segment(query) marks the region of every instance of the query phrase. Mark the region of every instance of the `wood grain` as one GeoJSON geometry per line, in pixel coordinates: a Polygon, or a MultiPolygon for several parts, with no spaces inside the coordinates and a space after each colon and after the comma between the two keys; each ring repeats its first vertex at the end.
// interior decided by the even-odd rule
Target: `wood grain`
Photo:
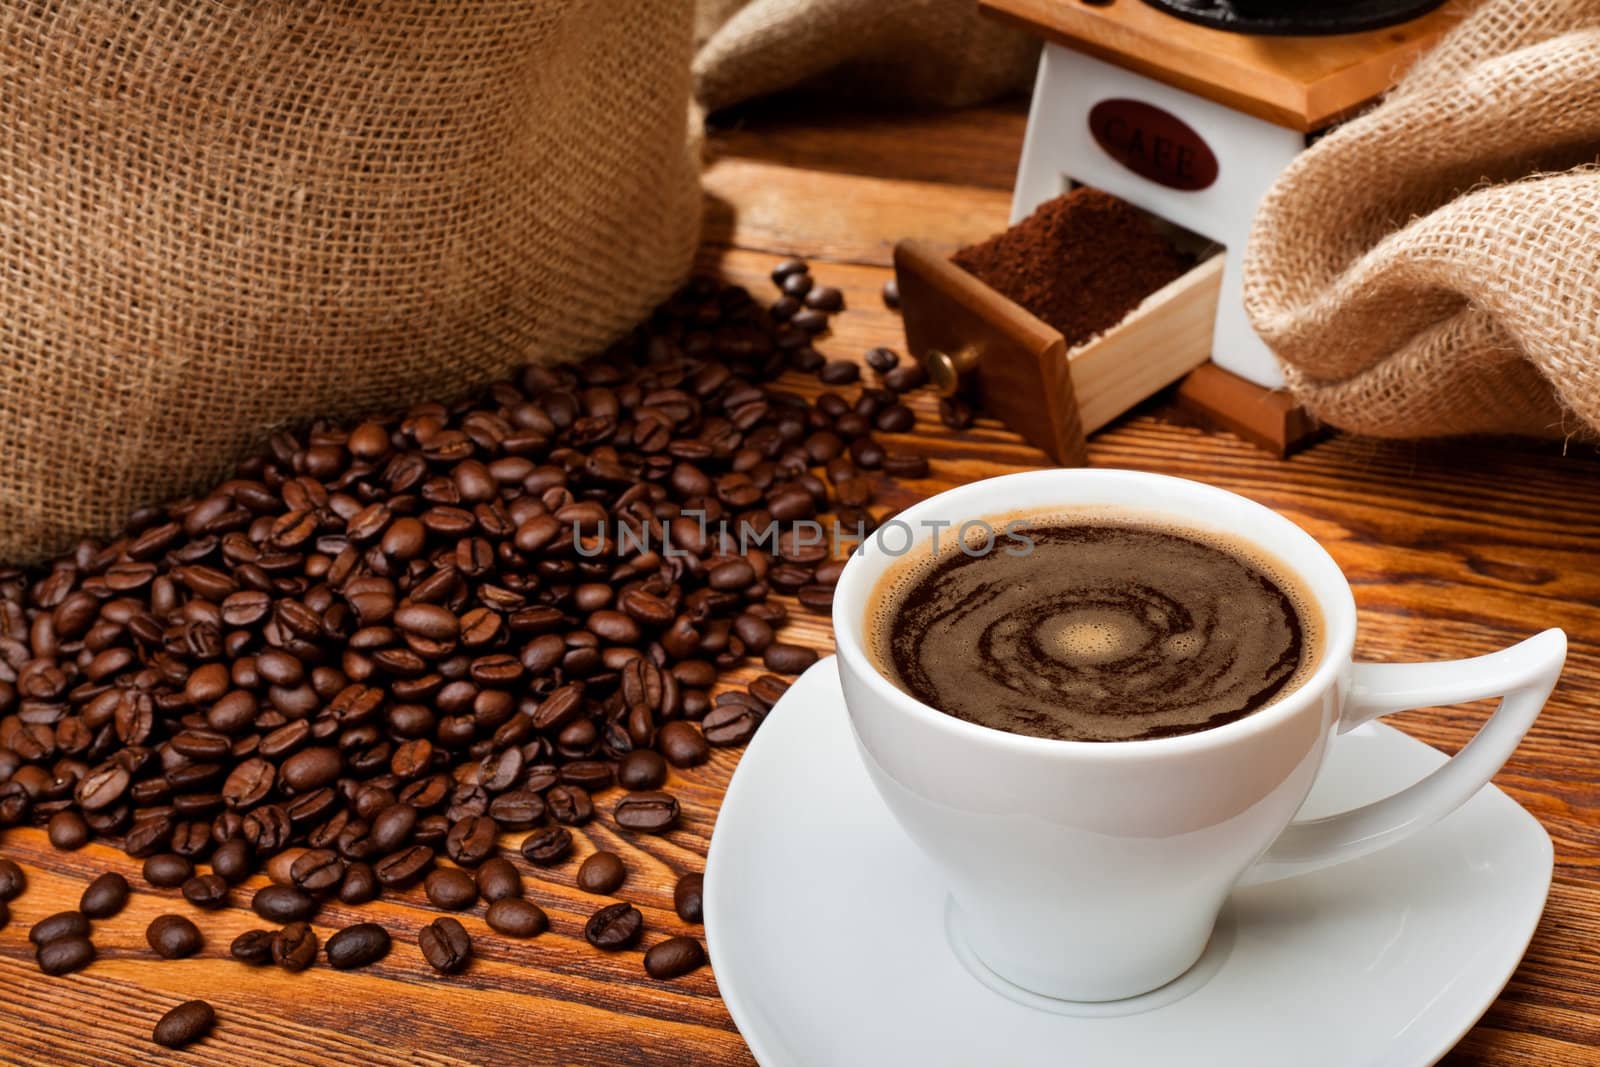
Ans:
{"type": "MultiPolygon", "coordinates": [[[[1322,540],[1353,582],[1360,611],[1359,655],[1374,660],[1434,659],[1485,653],[1551,624],[1566,627],[1572,642],[1568,668],[1546,711],[1497,782],[1540,820],[1555,841],[1556,871],[1549,905],[1524,962],[1502,996],[1445,1062],[1449,1067],[1593,1067],[1600,1042],[1600,783],[1600,459],[1594,450],[1495,443],[1383,443],[1336,436],[1282,463],[1235,438],[1187,427],[1160,397],[1090,438],[1089,463],[1177,474],[1222,485],[1277,508],[1322,540]]],[[[732,1067],[753,1062],[724,1008],[709,969],[668,984],[645,976],[639,950],[603,956],[581,941],[581,924],[599,901],[574,889],[575,859],[550,872],[524,868],[529,895],[552,915],[552,931],[523,943],[488,933],[478,908],[464,920],[477,939],[478,960],[459,978],[436,978],[420,959],[415,932],[435,914],[417,890],[361,909],[332,908],[318,919],[318,932],[374,917],[396,936],[393,954],[369,971],[339,974],[322,965],[300,975],[251,970],[224,958],[229,939],[258,922],[242,907],[196,917],[209,939],[201,957],[171,964],[154,959],[142,941],[148,919],[167,910],[196,915],[174,892],[144,888],[133,863],[104,848],[56,854],[37,830],[7,832],[0,849],[25,865],[32,880],[0,942],[0,1063],[43,1066],[153,1063],[149,1031],[162,1012],[187,997],[204,996],[219,1009],[217,1034],[163,1062],[255,1065],[464,1064],[686,1065],[732,1067]],[[128,874],[138,890],[128,912],[96,925],[102,958],[82,974],[51,980],[35,970],[25,932],[32,922],[75,904],[90,874],[109,868],[128,874]]],[[[830,131],[853,143],[876,143],[872,180],[909,193],[935,193],[945,220],[926,220],[927,204],[877,194],[872,212],[837,203],[869,185],[819,181],[803,162],[817,154],[821,135],[784,114],[766,126],[751,112],[738,139],[763,145],[762,158],[717,190],[728,219],[703,250],[700,263],[770,299],[768,272],[777,255],[803,248],[823,258],[816,275],[843,288],[850,308],[820,345],[829,355],[855,357],[871,345],[901,345],[898,319],[878,300],[894,239],[940,225],[950,241],[1004,220],[1003,196],[893,175],[896,129],[873,117],[871,139],[838,121],[830,131]],[[852,234],[830,212],[851,212],[852,234]],[[741,219],[744,196],[760,206],[741,219]]],[[[648,944],[689,929],[670,910],[675,875],[701,867],[717,807],[738,754],[719,750],[709,765],[674,774],[670,787],[684,802],[684,825],[664,838],[632,837],[595,824],[579,835],[579,856],[605,846],[624,854],[631,876],[618,895],[645,910],[648,944]]],[[[919,426],[891,443],[920,449],[934,459],[931,478],[882,489],[881,506],[892,509],[958,482],[1039,465],[1045,457],[990,419],[957,436],[939,427],[932,396],[915,397],[919,426]]],[[[1407,713],[1396,724],[1449,753],[1465,744],[1482,718],[1482,705],[1407,713]]],[[[827,620],[799,611],[787,633],[821,650],[831,645],[827,620]]],[[[815,380],[792,377],[784,385],[811,396],[823,389],[815,380]]],[[[1014,160],[1015,142],[984,149],[1014,160]]]]}
{"type": "Polygon", "coordinates": [[[1387,90],[1393,81],[1472,6],[1471,0],[1459,0],[1402,25],[1359,33],[1317,37],[1259,37],[1242,35],[1183,21],[1137,0],[1088,3],[1077,0],[979,0],[983,11],[1053,42],[1073,48],[1283,126],[1307,132],[1321,128],[1361,107],[1387,90]]]}

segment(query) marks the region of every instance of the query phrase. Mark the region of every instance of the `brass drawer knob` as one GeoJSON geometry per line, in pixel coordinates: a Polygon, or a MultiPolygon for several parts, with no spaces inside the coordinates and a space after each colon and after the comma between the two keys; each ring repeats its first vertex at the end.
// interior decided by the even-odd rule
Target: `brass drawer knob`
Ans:
{"type": "Polygon", "coordinates": [[[940,349],[932,349],[927,353],[926,368],[930,379],[940,397],[951,397],[957,395],[976,368],[980,358],[977,347],[968,345],[952,354],[940,349]]]}

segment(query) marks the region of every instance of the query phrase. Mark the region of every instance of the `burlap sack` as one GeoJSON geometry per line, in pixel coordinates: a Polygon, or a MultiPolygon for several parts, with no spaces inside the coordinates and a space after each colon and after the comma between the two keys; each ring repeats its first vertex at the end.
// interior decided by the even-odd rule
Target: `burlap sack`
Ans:
{"type": "Polygon", "coordinates": [[[1374,435],[1405,437],[1482,432],[1600,435],[1600,171],[1591,167],[1600,153],[1600,0],[1493,0],[1464,22],[1376,109],[1329,134],[1295,162],[1269,193],[1256,220],[1245,261],[1245,300],[1254,325],[1285,362],[1290,388],[1311,410],[1335,425],[1374,435]]]}
{"type": "Polygon", "coordinates": [[[693,12],[686,0],[270,0],[248,3],[49,3],[33,0],[0,8],[0,537],[0,559],[35,559],[83,534],[111,532],[132,507],[204,486],[262,441],[271,428],[315,415],[347,415],[461,395],[526,359],[562,359],[603,347],[671,290],[692,261],[698,227],[698,147],[688,135],[693,12]]]}
{"type": "Polygon", "coordinates": [[[980,15],[974,0],[698,0],[701,43],[694,61],[696,96],[710,110],[783,89],[802,86],[824,89],[829,96],[883,102],[956,106],[986,100],[1031,86],[1038,52],[1038,40],[980,15]]]}

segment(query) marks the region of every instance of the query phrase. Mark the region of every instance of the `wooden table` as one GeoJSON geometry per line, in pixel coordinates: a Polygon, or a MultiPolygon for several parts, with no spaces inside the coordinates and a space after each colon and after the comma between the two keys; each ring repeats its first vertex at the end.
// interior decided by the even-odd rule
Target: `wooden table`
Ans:
{"type": "MultiPolygon", "coordinates": [[[[1210,481],[1275,506],[1321,539],[1351,578],[1361,610],[1358,654],[1372,660],[1438,659],[1495,650],[1550,624],[1566,627],[1573,644],[1565,676],[1547,711],[1497,782],[1536,815],[1556,840],[1556,877],[1547,912],[1518,975],[1446,1064],[1595,1065],[1600,1039],[1600,583],[1600,460],[1593,449],[1471,444],[1399,444],[1337,438],[1281,463],[1230,437],[1175,424],[1160,398],[1091,439],[1091,464],[1166,472],[1210,481]]],[[[135,1064],[155,1059],[149,1034],[156,1017],[178,1001],[201,995],[218,1006],[217,1034],[171,1062],[267,1065],[423,1064],[742,1065],[752,1061],[726,1012],[709,969],[669,984],[646,978],[637,951],[606,957],[581,942],[581,924],[597,903],[573,888],[574,862],[529,885],[529,895],[551,914],[553,931],[529,943],[488,936],[479,916],[466,920],[478,939],[478,959],[463,977],[438,979],[421,962],[414,935],[433,915],[417,891],[372,907],[325,909],[318,932],[374,917],[394,933],[397,947],[384,963],[362,972],[250,970],[224,957],[229,939],[258,922],[242,907],[204,917],[208,943],[200,958],[171,964],[154,960],[142,941],[145,924],[162,911],[193,912],[174,892],[141,889],[124,915],[95,925],[102,958],[83,974],[50,980],[33,968],[27,925],[76,902],[88,873],[112,867],[134,875],[134,865],[106,847],[55,854],[38,831],[8,832],[0,848],[24,864],[33,881],[0,937],[0,1064],[135,1064]]],[[[1019,104],[946,116],[841,118],[772,105],[712,137],[704,265],[771,297],[766,274],[779,255],[810,256],[822,282],[844,288],[850,308],[823,347],[832,356],[901,343],[898,321],[878,300],[894,240],[914,234],[955,246],[1003,227],[1024,114],[1019,104]]],[[[598,846],[622,850],[632,873],[620,895],[644,909],[651,943],[686,929],[670,909],[675,875],[701,867],[715,812],[738,755],[720,750],[709,765],[673,777],[686,814],[682,829],[637,847],[595,823],[580,836],[580,856],[598,846]]],[[[933,476],[884,499],[893,506],[966,480],[1039,465],[1043,456],[989,421],[960,436],[938,426],[931,397],[920,397],[914,443],[934,458],[933,476]]],[[[1413,712],[1397,720],[1405,730],[1451,753],[1473,734],[1483,707],[1413,712]]],[[[825,619],[804,615],[788,632],[823,650],[831,643],[825,619]]],[[[815,381],[795,378],[792,387],[815,393],[815,381]]]]}

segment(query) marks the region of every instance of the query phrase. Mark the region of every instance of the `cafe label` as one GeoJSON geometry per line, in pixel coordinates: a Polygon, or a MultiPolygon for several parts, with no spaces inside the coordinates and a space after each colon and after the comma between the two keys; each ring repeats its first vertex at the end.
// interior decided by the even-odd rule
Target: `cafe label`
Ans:
{"type": "Polygon", "coordinates": [[[1089,112],[1089,128],[1094,139],[1113,159],[1140,176],[1174,189],[1193,191],[1208,188],[1218,176],[1218,162],[1210,148],[1192,128],[1172,114],[1143,101],[1119,98],[1100,101],[1089,112]]]}

